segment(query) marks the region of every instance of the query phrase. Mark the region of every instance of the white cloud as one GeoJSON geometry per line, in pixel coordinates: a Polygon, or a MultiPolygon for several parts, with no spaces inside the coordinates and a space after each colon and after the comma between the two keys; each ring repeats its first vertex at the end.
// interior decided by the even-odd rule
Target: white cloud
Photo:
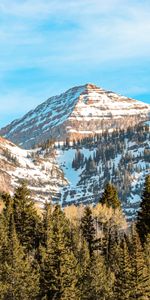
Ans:
{"type": "Polygon", "coordinates": [[[7,68],[13,69],[15,64],[19,67],[28,64],[34,66],[36,65],[45,68],[50,66],[55,59],[58,64],[70,63],[72,61],[78,62],[91,60],[100,64],[106,62],[129,58],[144,57],[149,56],[150,42],[150,4],[146,1],[142,1],[142,5],[139,1],[128,1],[112,0],[102,1],[98,0],[58,1],[42,1],[36,0],[20,1],[15,1],[11,2],[7,0],[1,0],[0,6],[4,16],[11,16],[0,30],[0,36],[3,43],[0,51],[6,55],[6,63],[4,67],[2,63],[2,69],[7,68]],[[56,23],[62,24],[62,28],[61,32],[51,29],[51,24],[45,32],[42,28],[41,18],[50,23],[55,20],[56,23]],[[10,49],[13,52],[20,50],[16,58],[14,52],[13,62],[7,59],[7,52],[10,56],[10,49]],[[65,21],[75,23],[75,29],[63,28],[65,21]],[[19,18],[10,18],[15,15],[19,18]],[[26,46],[29,50],[26,53],[26,46]],[[25,21],[26,17],[29,21],[25,21]],[[42,63],[45,61],[45,65],[42,63]]]}
{"type": "MultiPolygon", "coordinates": [[[[77,75],[79,73],[84,73],[85,77],[81,78],[79,74],[79,81],[90,77],[90,73],[94,70],[98,73],[98,70],[108,70],[107,75],[111,66],[122,66],[131,63],[138,64],[138,61],[143,62],[149,59],[150,47],[150,2],[145,0],[142,1],[136,0],[52,0],[0,0],[1,25],[0,30],[0,38],[1,42],[0,53],[0,76],[1,82],[0,87],[3,92],[0,99],[2,112],[15,112],[20,105],[20,111],[24,112],[41,102],[42,98],[51,94],[55,94],[55,88],[48,88],[44,94],[37,89],[41,89],[41,84],[34,86],[31,96],[32,82],[28,91],[20,88],[17,79],[10,91],[5,92],[7,88],[7,80],[11,81],[15,71],[21,70],[28,68],[34,68],[44,72],[53,81],[48,84],[55,86],[54,82],[59,81],[58,77],[60,73],[69,80],[74,72],[76,76],[72,81],[77,81],[77,75]]],[[[145,94],[144,83],[134,82],[132,87],[130,81],[127,90],[133,94],[140,93],[142,89],[145,94]]],[[[32,78],[35,82],[37,78],[32,78]]],[[[94,81],[91,77],[89,81],[94,81]]],[[[24,87],[26,86],[26,82],[24,82],[24,87]]]]}

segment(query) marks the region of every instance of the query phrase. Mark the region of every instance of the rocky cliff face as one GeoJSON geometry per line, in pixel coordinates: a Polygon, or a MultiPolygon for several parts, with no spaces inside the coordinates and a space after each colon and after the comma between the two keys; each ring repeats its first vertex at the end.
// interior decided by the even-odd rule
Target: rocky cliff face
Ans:
{"type": "Polygon", "coordinates": [[[72,140],[99,133],[105,130],[112,131],[117,128],[121,129],[129,126],[133,126],[141,121],[150,119],[150,105],[125,97],[121,96],[109,91],[106,91],[92,84],[86,84],[86,85],[75,87],[70,89],[61,95],[52,97],[40,105],[35,109],[26,114],[23,118],[16,120],[9,125],[0,130],[0,135],[2,135],[14,142],[25,148],[30,148],[36,144],[46,141],[48,139],[53,138],[59,141],[64,140],[68,137],[72,140]]]}

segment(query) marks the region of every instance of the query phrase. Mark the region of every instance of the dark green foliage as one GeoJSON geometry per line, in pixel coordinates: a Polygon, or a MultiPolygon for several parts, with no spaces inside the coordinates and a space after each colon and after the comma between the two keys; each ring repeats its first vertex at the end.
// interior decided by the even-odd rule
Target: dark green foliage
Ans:
{"type": "MultiPolygon", "coordinates": [[[[97,211],[93,208],[88,206],[79,210],[70,210],[70,215],[68,220],[66,211],[61,209],[59,205],[55,206],[46,202],[41,220],[38,216],[26,185],[23,183],[20,187],[16,189],[14,198],[7,194],[2,195],[4,206],[3,212],[0,215],[0,299],[3,300],[111,300],[146,300],[150,299],[150,233],[146,234],[145,242],[143,247],[140,242],[139,237],[134,227],[126,236],[122,228],[121,232],[118,223],[113,222],[113,213],[111,219],[104,214],[106,219],[102,221],[101,210],[97,211]],[[75,218],[75,211],[80,213],[80,218],[77,213],[75,218]]],[[[111,187],[113,198],[105,197],[109,204],[105,206],[100,205],[98,206],[105,210],[108,211],[120,212],[120,206],[116,204],[118,200],[115,189],[111,187]],[[108,209],[106,206],[113,207],[114,209],[108,209]],[[119,211],[115,208],[119,207],[119,211]]],[[[119,217],[117,222],[122,222],[119,217]]],[[[147,196],[147,192],[142,194],[147,196]]]]}
{"type": "Polygon", "coordinates": [[[131,242],[131,251],[130,249],[131,255],[131,268],[132,266],[131,273],[131,286],[130,299],[134,299],[145,300],[150,299],[150,290],[149,279],[148,268],[147,268],[143,249],[140,242],[140,239],[135,229],[133,227],[132,231],[131,242]]]}
{"type": "Polygon", "coordinates": [[[149,280],[150,278],[150,234],[148,234],[146,240],[144,247],[145,253],[145,257],[148,270],[149,276],[149,280]]]}
{"type": "Polygon", "coordinates": [[[37,212],[33,201],[31,198],[30,193],[25,182],[22,182],[20,186],[16,189],[13,199],[13,209],[14,219],[18,236],[21,243],[27,250],[28,251],[30,251],[37,248],[39,243],[40,227],[40,220],[37,214],[37,212]]]}
{"type": "Polygon", "coordinates": [[[108,273],[106,269],[103,257],[98,253],[93,255],[92,260],[89,260],[82,278],[81,291],[81,299],[84,300],[97,300],[110,299],[111,292],[111,288],[112,280],[110,275],[108,279],[108,273]]]}
{"type": "Polygon", "coordinates": [[[47,235],[46,250],[42,251],[41,276],[40,282],[41,292],[42,296],[51,299],[61,299],[65,300],[70,299],[74,300],[78,299],[78,289],[76,288],[78,277],[78,269],[77,262],[72,250],[71,246],[71,242],[69,232],[69,225],[66,219],[64,214],[59,206],[56,206],[51,217],[47,210],[47,215],[49,215],[50,219],[47,223],[47,229],[46,227],[47,235]]]}
{"type": "MultiPolygon", "coordinates": [[[[0,246],[0,258],[3,253],[3,259],[4,260],[0,259],[0,299],[5,300],[9,299],[14,300],[21,300],[19,299],[29,300],[36,299],[38,292],[39,286],[38,281],[39,283],[39,278],[38,271],[34,270],[29,259],[25,255],[23,248],[20,244],[17,236],[14,223],[13,215],[10,222],[9,235],[5,234],[3,242],[0,246]]],[[[4,232],[6,233],[6,229],[4,232]]]]}
{"type": "Polygon", "coordinates": [[[142,244],[144,244],[144,243],[146,240],[147,235],[150,234],[150,175],[148,175],[145,180],[145,182],[142,196],[142,200],[140,205],[140,209],[138,213],[137,222],[137,227],[142,244]]]}
{"type": "Polygon", "coordinates": [[[52,207],[51,203],[46,202],[44,206],[43,216],[42,229],[41,244],[46,248],[47,248],[49,244],[52,241],[50,241],[52,226],[52,207]]]}
{"type": "Polygon", "coordinates": [[[123,300],[128,300],[130,296],[131,278],[131,264],[130,257],[127,244],[125,238],[124,238],[121,243],[118,256],[118,267],[119,267],[118,271],[116,275],[115,283],[114,294],[116,298],[114,299],[123,300]]]}
{"type": "Polygon", "coordinates": [[[88,245],[88,247],[90,256],[91,258],[95,247],[95,241],[96,243],[95,237],[95,233],[96,233],[94,225],[94,220],[92,216],[92,212],[89,206],[87,206],[84,211],[84,215],[81,220],[81,229],[83,236],[85,239],[88,245]]]}
{"type": "Polygon", "coordinates": [[[114,185],[113,185],[109,183],[108,183],[105,188],[104,192],[100,200],[101,203],[106,205],[106,206],[114,208],[114,209],[122,207],[121,206],[121,205],[120,201],[118,197],[117,191],[114,185]]]}

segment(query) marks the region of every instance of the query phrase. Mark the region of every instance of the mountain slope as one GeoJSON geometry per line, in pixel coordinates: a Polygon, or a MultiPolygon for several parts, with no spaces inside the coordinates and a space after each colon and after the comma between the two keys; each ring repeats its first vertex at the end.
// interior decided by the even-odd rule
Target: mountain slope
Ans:
{"type": "Polygon", "coordinates": [[[3,138],[0,138],[0,192],[9,192],[13,193],[14,189],[19,183],[20,180],[25,179],[28,183],[28,185],[35,200],[41,204],[41,203],[51,199],[56,200],[60,200],[60,188],[68,183],[64,178],[63,171],[59,167],[55,159],[55,154],[53,149],[46,150],[42,150],[41,148],[33,150],[24,150],[18,147],[11,142],[3,138]]]}
{"type": "Polygon", "coordinates": [[[116,94],[102,89],[91,84],[87,84],[82,86],[72,88],[60,95],[52,97],[40,105],[35,109],[26,114],[23,118],[13,121],[11,124],[0,130],[0,135],[2,135],[25,148],[29,148],[48,139],[53,138],[57,140],[65,140],[68,136],[71,140],[94,134],[106,130],[113,130],[116,128],[127,128],[129,125],[132,126],[143,120],[149,119],[150,115],[150,105],[125,97],[116,94]]]}
{"type": "Polygon", "coordinates": [[[57,150],[57,160],[63,171],[68,183],[69,184],[62,189],[62,203],[64,206],[72,203],[76,204],[83,203],[95,203],[100,200],[101,195],[104,189],[105,184],[110,181],[117,187],[124,211],[130,220],[134,217],[139,206],[145,176],[150,173],[150,129],[149,125],[144,123],[139,126],[136,126],[125,131],[124,130],[98,135],[93,138],[87,138],[71,146],[66,145],[57,150]]]}
{"type": "Polygon", "coordinates": [[[0,191],[13,192],[21,179],[26,179],[29,187],[35,200],[40,205],[47,200],[59,201],[64,206],[69,205],[73,203],[78,204],[96,203],[99,201],[106,182],[111,181],[117,187],[122,204],[124,210],[129,219],[132,219],[135,215],[140,203],[140,196],[146,174],[150,173],[150,122],[144,123],[129,129],[127,131],[121,130],[117,130],[111,133],[106,132],[90,137],[84,138],[83,140],[71,143],[67,143],[61,144],[48,142],[33,150],[24,150],[18,147],[4,138],[0,138],[0,191]]]}

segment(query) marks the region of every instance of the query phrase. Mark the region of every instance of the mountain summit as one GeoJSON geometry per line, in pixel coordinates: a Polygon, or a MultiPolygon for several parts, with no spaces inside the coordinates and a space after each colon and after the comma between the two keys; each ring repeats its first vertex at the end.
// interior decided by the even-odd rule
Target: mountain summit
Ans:
{"type": "Polygon", "coordinates": [[[57,96],[53,96],[20,119],[14,121],[10,124],[0,130],[0,135],[2,135],[25,148],[29,148],[52,137],[57,140],[63,140],[68,137],[71,139],[75,139],[101,132],[105,130],[113,130],[117,128],[123,129],[129,126],[133,126],[141,121],[149,119],[150,113],[150,105],[144,103],[136,100],[119,95],[110,91],[107,91],[92,84],[86,84],[86,85],[74,87],[57,96]]]}

